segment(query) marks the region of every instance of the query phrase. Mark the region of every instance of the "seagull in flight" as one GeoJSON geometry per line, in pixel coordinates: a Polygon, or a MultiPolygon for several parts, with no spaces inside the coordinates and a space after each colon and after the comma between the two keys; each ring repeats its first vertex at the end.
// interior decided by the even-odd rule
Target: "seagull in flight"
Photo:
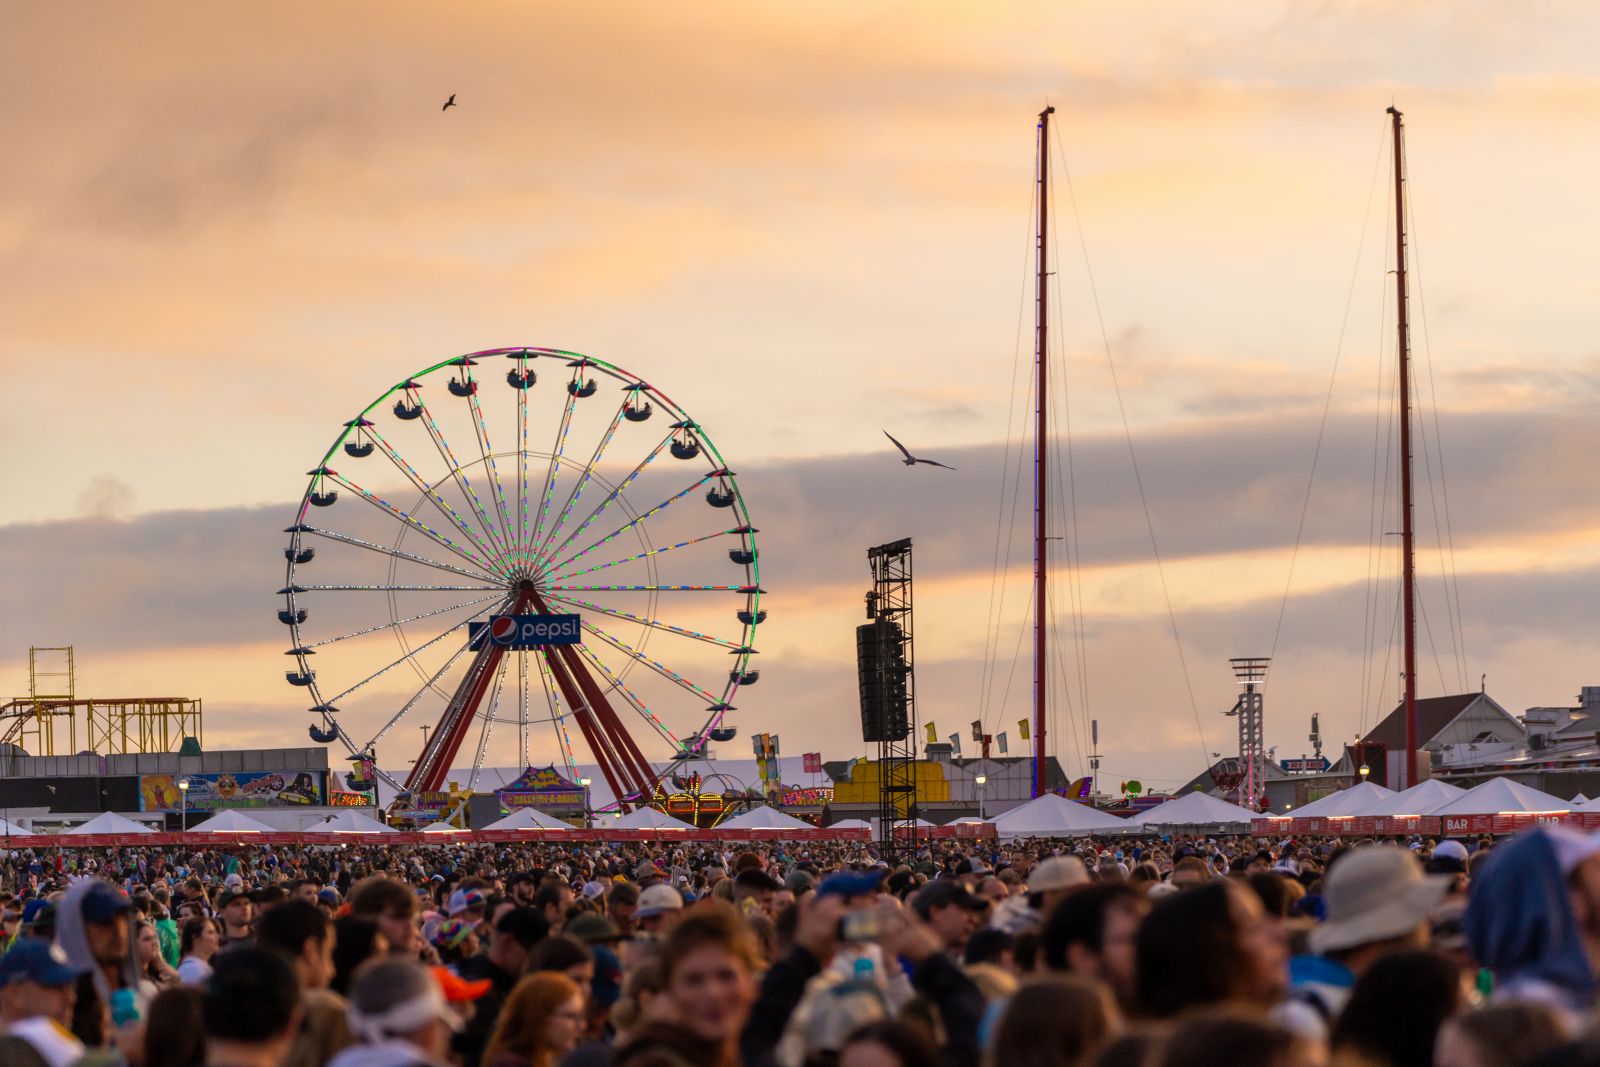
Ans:
{"type": "Polygon", "coordinates": [[[442,112],[453,106],[458,106],[455,100],[456,94],[452,93],[441,109],[442,112]]]}
{"type": "Polygon", "coordinates": [[[955,471],[956,468],[933,460],[914,457],[900,442],[884,430],[886,436],[904,456],[903,463],[908,466],[913,466],[920,463],[955,471]]]}

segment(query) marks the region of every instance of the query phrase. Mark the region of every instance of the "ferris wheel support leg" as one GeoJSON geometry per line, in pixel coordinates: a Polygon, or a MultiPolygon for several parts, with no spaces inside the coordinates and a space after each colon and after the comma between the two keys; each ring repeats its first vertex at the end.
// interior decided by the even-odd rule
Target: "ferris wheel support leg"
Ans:
{"type": "Polygon", "coordinates": [[[558,654],[564,658],[569,671],[577,682],[589,704],[596,712],[597,724],[617,753],[626,777],[630,779],[630,794],[638,794],[647,797],[652,793],[655,782],[654,772],[585,665],[571,646],[561,646],[558,654]]]}
{"type": "Polygon", "coordinates": [[[564,662],[553,647],[544,647],[541,652],[588,745],[609,785],[624,809],[629,807],[623,799],[635,791],[622,772],[620,760],[611,748],[608,736],[602,731],[598,717],[590,706],[580,687],[570,675],[564,662]]]}

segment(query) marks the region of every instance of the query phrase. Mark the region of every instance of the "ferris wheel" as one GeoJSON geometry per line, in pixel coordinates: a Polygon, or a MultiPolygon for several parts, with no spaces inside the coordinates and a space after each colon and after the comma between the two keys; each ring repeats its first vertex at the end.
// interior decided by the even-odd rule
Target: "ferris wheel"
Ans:
{"type": "Polygon", "coordinates": [[[616,365],[576,353],[536,346],[486,350],[445,360],[397,382],[347,421],[313,469],[289,536],[280,619],[292,637],[286,681],[307,694],[313,741],[339,744],[408,799],[458,779],[475,789],[482,768],[498,761],[561,765],[575,781],[584,755],[595,761],[621,807],[647,802],[674,762],[705,756],[709,743],[733,740],[736,693],[757,682],[755,635],[763,619],[755,529],[735,477],[700,424],[657,388],[616,365]],[[377,765],[401,766],[395,752],[419,751],[403,779],[377,765]]]}

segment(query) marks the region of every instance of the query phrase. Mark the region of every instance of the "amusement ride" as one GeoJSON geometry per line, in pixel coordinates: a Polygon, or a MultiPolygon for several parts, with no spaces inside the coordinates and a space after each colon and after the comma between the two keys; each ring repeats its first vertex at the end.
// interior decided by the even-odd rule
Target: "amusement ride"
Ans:
{"type": "Polygon", "coordinates": [[[736,694],[758,681],[756,633],[763,620],[756,531],[733,473],[700,423],[656,386],[612,363],[559,349],[515,346],[451,357],[398,381],[349,418],[313,467],[285,549],[286,575],[278,617],[291,637],[286,681],[306,693],[312,740],[345,746],[356,765],[354,784],[369,789],[379,777],[395,791],[397,810],[459,776],[473,788],[489,760],[514,753],[519,766],[558,764],[575,780],[583,750],[599,766],[620,811],[646,804],[712,744],[733,740],[736,694]],[[379,767],[380,747],[390,755],[419,727],[423,742],[405,775],[379,767]]]}

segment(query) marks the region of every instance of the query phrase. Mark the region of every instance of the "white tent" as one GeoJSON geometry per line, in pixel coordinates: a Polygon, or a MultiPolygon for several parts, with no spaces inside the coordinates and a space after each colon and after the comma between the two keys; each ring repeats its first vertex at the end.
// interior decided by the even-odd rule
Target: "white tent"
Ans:
{"type": "Polygon", "coordinates": [[[1128,825],[1125,820],[1052,793],[1046,793],[989,820],[996,828],[997,835],[1002,841],[1021,837],[1063,837],[1122,831],[1128,825]]]}
{"type": "Polygon", "coordinates": [[[132,820],[114,812],[104,812],[85,823],[62,832],[67,835],[90,835],[148,833],[154,832],[147,825],[132,820]]]}
{"type": "Polygon", "coordinates": [[[845,819],[831,824],[826,828],[831,829],[872,829],[872,824],[865,820],[859,819],[845,819]]]}
{"type": "Polygon", "coordinates": [[[189,828],[191,832],[212,833],[251,833],[272,832],[274,828],[247,816],[236,810],[229,809],[221,812],[199,824],[189,828]]]}
{"type": "Polygon", "coordinates": [[[451,833],[461,833],[468,832],[447,822],[440,821],[421,827],[419,832],[440,834],[451,833]]]}
{"type": "Polygon", "coordinates": [[[325,833],[329,832],[346,833],[395,833],[396,831],[371,817],[356,811],[343,811],[326,820],[306,828],[306,832],[325,833]]]}
{"type": "Polygon", "coordinates": [[[644,806],[622,816],[610,820],[609,827],[621,829],[648,829],[678,831],[691,830],[695,828],[684,821],[673,818],[650,806],[644,806]]]}
{"type": "Polygon", "coordinates": [[[1408,789],[1392,796],[1362,814],[1377,816],[1410,816],[1429,815],[1439,808],[1465,794],[1466,790],[1436,779],[1427,779],[1408,789]]]}
{"type": "Polygon", "coordinates": [[[1571,799],[1570,804],[1575,808],[1586,806],[1590,802],[1590,798],[1586,797],[1581,791],[1571,799]]]}
{"type": "Polygon", "coordinates": [[[33,836],[36,832],[20,826],[0,818],[0,835],[10,835],[33,836]]]}
{"type": "Polygon", "coordinates": [[[1512,812],[1562,812],[1571,810],[1571,804],[1565,800],[1505,778],[1495,778],[1479,785],[1429,814],[1435,816],[1479,815],[1512,812]]]}
{"type": "Polygon", "coordinates": [[[1219,825],[1248,824],[1260,815],[1247,809],[1226,802],[1203,792],[1193,792],[1149,809],[1128,820],[1129,825],[1137,828],[1154,827],[1199,827],[1219,825]]]}
{"type": "Polygon", "coordinates": [[[815,829],[811,824],[765,805],[761,805],[718,823],[716,829],[815,829]]]}
{"type": "Polygon", "coordinates": [[[1371,782],[1364,781],[1352,787],[1329,794],[1288,813],[1295,817],[1342,817],[1373,814],[1371,809],[1397,795],[1395,791],[1371,782]]]}
{"type": "Polygon", "coordinates": [[[543,812],[531,807],[521,807],[507,816],[482,828],[488,830],[573,830],[575,827],[543,812]]]}

